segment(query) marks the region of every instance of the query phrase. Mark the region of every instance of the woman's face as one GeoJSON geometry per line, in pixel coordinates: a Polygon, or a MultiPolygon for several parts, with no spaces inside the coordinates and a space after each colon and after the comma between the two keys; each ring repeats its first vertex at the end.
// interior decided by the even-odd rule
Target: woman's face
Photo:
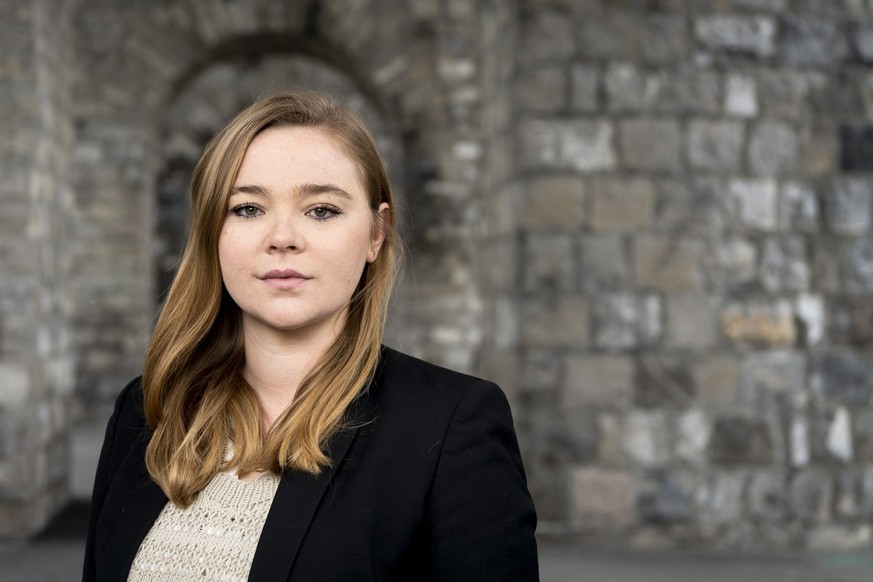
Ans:
{"type": "MultiPolygon", "coordinates": [[[[314,340],[337,336],[344,323],[350,298],[357,287],[366,263],[375,260],[384,238],[383,229],[378,228],[359,174],[357,163],[346,154],[330,134],[323,129],[302,127],[269,128],[254,138],[247,150],[228,202],[227,212],[219,238],[219,258],[224,286],[241,310],[245,333],[263,331],[314,340]]],[[[384,202],[377,211],[387,219],[388,205],[384,202]]]]}

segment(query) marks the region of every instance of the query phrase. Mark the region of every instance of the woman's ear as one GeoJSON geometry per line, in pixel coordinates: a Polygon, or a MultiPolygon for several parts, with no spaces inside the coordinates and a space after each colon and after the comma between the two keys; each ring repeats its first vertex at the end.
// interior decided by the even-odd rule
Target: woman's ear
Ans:
{"type": "Polygon", "coordinates": [[[382,202],[374,214],[374,226],[370,246],[367,257],[367,262],[371,263],[375,261],[381,248],[386,236],[387,229],[391,227],[390,222],[390,208],[388,202],[382,202]]]}

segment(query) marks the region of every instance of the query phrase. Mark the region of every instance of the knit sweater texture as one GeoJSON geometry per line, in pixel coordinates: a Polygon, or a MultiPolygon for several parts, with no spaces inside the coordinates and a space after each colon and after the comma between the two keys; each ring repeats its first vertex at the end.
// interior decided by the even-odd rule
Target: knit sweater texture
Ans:
{"type": "Polygon", "coordinates": [[[234,473],[217,473],[189,507],[182,509],[168,502],[140,546],[129,573],[128,582],[246,582],[265,521],[281,477],[266,473],[252,481],[242,481],[234,473]]]}

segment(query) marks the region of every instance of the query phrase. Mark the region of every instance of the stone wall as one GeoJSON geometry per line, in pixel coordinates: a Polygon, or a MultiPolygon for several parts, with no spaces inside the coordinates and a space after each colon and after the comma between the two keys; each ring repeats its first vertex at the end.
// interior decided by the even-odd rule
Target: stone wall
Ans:
{"type": "Polygon", "coordinates": [[[183,202],[188,174],[205,140],[248,100],[270,86],[300,84],[331,89],[358,106],[378,129],[402,202],[402,226],[412,257],[391,318],[390,342],[418,356],[497,380],[509,394],[543,531],[581,533],[644,545],[694,543],[721,546],[859,547],[873,544],[873,359],[873,68],[873,5],[863,0],[358,0],[189,0],[145,2],[86,0],[50,19],[36,17],[66,4],[57,0],[0,3],[16,24],[0,35],[3,122],[17,138],[0,144],[9,212],[0,217],[0,509],[0,535],[15,512],[31,512],[35,529],[64,494],[66,416],[99,432],[118,389],[138,371],[154,312],[174,266],[188,214],[183,202]]]}
{"type": "Polygon", "coordinates": [[[873,482],[871,380],[871,167],[870,151],[873,7],[864,2],[761,0],[618,2],[522,2],[514,88],[517,167],[526,189],[520,252],[522,396],[526,454],[541,517],[571,531],[622,536],[638,544],[697,543],[738,546],[868,547],[873,539],[873,482]]]}
{"type": "Polygon", "coordinates": [[[0,191],[4,211],[0,215],[0,537],[29,535],[39,531],[67,498],[66,476],[69,469],[68,405],[73,384],[64,291],[68,266],[63,243],[63,215],[69,204],[69,151],[72,133],[68,87],[69,4],[59,0],[41,0],[34,2],[7,2],[3,7],[2,32],[0,36],[0,100],[5,111],[0,123],[5,137],[0,144],[0,165],[3,177],[0,191]]]}

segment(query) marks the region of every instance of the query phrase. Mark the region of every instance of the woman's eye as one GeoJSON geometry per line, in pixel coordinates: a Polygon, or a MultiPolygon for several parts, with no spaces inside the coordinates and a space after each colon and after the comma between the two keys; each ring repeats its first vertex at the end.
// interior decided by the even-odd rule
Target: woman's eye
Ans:
{"type": "Polygon", "coordinates": [[[324,220],[332,218],[340,214],[339,210],[331,207],[323,206],[319,206],[310,210],[309,213],[315,218],[320,220],[324,220]]]}
{"type": "Polygon", "coordinates": [[[236,206],[231,210],[235,215],[246,218],[255,217],[260,213],[260,209],[256,206],[249,204],[244,204],[236,206]]]}

